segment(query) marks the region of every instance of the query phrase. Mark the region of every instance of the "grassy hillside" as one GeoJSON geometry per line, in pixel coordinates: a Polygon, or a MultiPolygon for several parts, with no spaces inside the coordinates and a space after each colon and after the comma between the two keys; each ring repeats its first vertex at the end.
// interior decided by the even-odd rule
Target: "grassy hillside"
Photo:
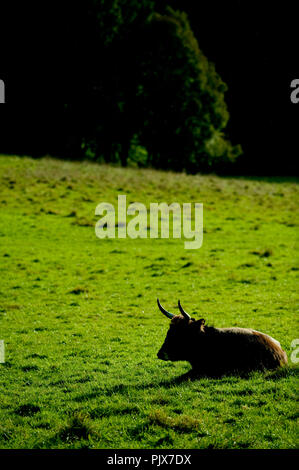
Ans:
{"type": "Polygon", "coordinates": [[[269,334],[278,339],[290,358],[292,340],[299,337],[296,310],[298,303],[298,259],[296,253],[298,238],[298,186],[291,180],[262,180],[179,174],[149,170],[125,169],[90,164],[1,156],[0,161],[0,338],[5,341],[6,362],[0,365],[0,448],[291,448],[296,446],[296,368],[290,361],[290,367],[277,372],[254,373],[247,377],[228,376],[219,379],[179,380],[190,368],[188,363],[171,363],[159,361],[156,356],[166,334],[169,322],[157,309],[156,298],[176,314],[178,298],[188,312],[217,327],[234,326],[251,327],[269,334]],[[149,207],[150,202],[202,202],[204,206],[204,238],[199,250],[184,250],[184,241],[179,239],[97,239],[94,228],[99,216],[94,215],[97,204],[104,201],[117,205],[117,194],[126,194],[128,203],[138,201],[149,207]]]}

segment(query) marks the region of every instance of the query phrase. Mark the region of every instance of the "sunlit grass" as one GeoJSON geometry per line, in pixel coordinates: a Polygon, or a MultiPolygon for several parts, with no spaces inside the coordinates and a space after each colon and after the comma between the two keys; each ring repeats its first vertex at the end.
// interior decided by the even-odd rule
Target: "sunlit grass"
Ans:
{"type": "Polygon", "coordinates": [[[170,363],[159,361],[156,354],[164,339],[169,323],[156,308],[156,297],[170,310],[176,313],[178,297],[189,313],[205,318],[208,324],[221,327],[232,326],[251,327],[269,334],[279,340],[290,358],[292,339],[299,337],[296,316],[298,301],[298,187],[293,180],[222,178],[212,175],[189,175],[150,170],[124,169],[87,163],[75,163],[46,159],[37,160],[2,156],[0,160],[0,338],[5,341],[6,363],[0,365],[0,448],[66,448],[290,448],[296,446],[296,421],[298,417],[296,402],[297,369],[292,364],[283,372],[253,373],[248,379],[232,376],[219,379],[182,380],[181,376],[191,368],[188,363],[170,363]],[[97,239],[94,227],[99,217],[94,215],[97,204],[107,202],[117,205],[117,194],[126,194],[128,203],[139,201],[149,207],[150,202],[200,202],[204,204],[204,245],[198,250],[184,250],[184,239],[97,239]]]}

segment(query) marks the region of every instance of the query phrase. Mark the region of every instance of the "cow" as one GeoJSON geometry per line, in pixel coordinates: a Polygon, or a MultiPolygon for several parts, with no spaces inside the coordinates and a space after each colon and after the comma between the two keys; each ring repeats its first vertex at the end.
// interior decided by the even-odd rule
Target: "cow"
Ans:
{"type": "Polygon", "coordinates": [[[157,298],[158,306],[161,312],[172,321],[164,342],[157,355],[159,359],[167,361],[188,361],[192,367],[192,373],[199,375],[216,376],[233,373],[247,373],[254,370],[275,369],[288,363],[287,355],[281,347],[279,342],[267,334],[248,328],[231,327],[227,328],[217,328],[206,325],[203,318],[197,320],[191,317],[182,307],[179,300],[178,305],[181,315],[175,315],[165,310],[157,298]]]}

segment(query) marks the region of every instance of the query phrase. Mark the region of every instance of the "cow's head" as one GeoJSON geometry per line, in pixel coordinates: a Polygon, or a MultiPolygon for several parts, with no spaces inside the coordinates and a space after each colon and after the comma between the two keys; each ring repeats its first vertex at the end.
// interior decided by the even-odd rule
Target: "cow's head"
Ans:
{"type": "Polygon", "coordinates": [[[205,321],[204,319],[196,320],[189,315],[182,307],[179,300],[178,303],[181,315],[175,315],[165,310],[157,299],[158,306],[161,312],[171,320],[170,327],[167,333],[167,335],[163,344],[157,355],[159,359],[173,361],[186,360],[190,360],[190,355],[194,346],[194,342],[200,333],[204,333],[204,327],[205,321]]]}

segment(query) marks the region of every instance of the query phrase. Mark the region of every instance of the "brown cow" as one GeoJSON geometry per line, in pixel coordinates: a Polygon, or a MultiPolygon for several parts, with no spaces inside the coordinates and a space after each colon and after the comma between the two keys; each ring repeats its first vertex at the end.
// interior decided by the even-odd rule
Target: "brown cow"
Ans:
{"type": "Polygon", "coordinates": [[[273,369],[288,363],[286,352],[281,347],[279,342],[268,335],[252,329],[235,327],[227,328],[216,328],[205,325],[205,319],[196,320],[183,310],[179,300],[178,305],[182,315],[175,315],[165,310],[157,299],[158,306],[162,313],[171,319],[170,327],[164,342],[158,353],[158,358],[163,360],[178,361],[189,361],[194,371],[201,375],[221,375],[226,373],[247,372],[252,370],[273,369]]]}

